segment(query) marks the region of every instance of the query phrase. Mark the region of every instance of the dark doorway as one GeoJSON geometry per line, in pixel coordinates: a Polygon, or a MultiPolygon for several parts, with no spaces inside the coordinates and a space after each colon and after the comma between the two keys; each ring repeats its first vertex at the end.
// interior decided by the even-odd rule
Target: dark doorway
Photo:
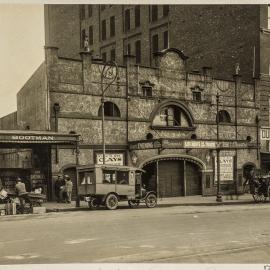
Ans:
{"type": "Polygon", "coordinates": [[[157,191],[156,171],[156,162],[154,162],[147,165],[142,169],[146,171],[146,172],[142,174],[142,184],[145,185],[146,189],[149,190],[157,191]]]}
{"type": "Polygon", "coordinates": [[[251,170],[252,170],[256,168],[254,164],[249,163],[249,164],[244,165],[243,168],[243,176],[245,180],[243,181],[245,182],[250,179],[251,179],[251,170]]]}
{"type": "Polygon", "coordinates": [[[201,172],[199,167],[195,164],[190,162],[186,162],[186,195],[201,195],[202,193],[202,189],[201,172]]]}
{"type": "Polygon", "coordinates": [[[168,197],[183,196],[184,194],[184,163],[183,161],[175,160],[167,160],[163,161],[159,161],[158,165],[159,179],[159,193],[160,197],[168,197]]]}
{"type": "Polygon", "coordinates": [[[153,190],[157,192],[160,197],[172,197],[190,195],[202,195],[202,179],[201,168],[196,164],[188,161],[180,160],[174,159],[176,160],[164,160],[154,161],[142,168],[147,172],[143,174],[142,181],[145,185],[148,190],[153,190]],[[158,168],[158,182],[157,179],[157,166],[158,168]]]}

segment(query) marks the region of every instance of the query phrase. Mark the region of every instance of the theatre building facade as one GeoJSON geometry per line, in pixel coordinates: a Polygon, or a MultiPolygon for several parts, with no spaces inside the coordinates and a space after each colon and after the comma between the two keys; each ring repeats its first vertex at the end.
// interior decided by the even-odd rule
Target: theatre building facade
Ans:
{"type": "MultiPolygon", "coordinates": [[[[81,52],[81,60],[62,58],[58,56],[58,49],[53,47],[45,47],[45,61],[18,94],[18,109],[16,118],[18,129],[29,129],[33,131],[52,132],[60,134],[80,135],[79,144],[79,155],[72,144],[51,144],[50,150],[49,167],[51,181],[48,188],[53,190],[55,178],[59,172],[70,174],[74,182],[76,181],[75,164],[103,163],[102,145],[101,88],[106,90],[104,99],[105,121],[104,119],[106,152],[105,158],[106,163],[121,165],[137,166],[145,170],[143,181],[147,189],[155,189],[160,197],[199,195],[214,195],[217,191],[217,182],[220,182],[221,193],[242,192],[244,179],[252,167],[259,169],[260,159],[259,83],[256,79],[251,85],[241,81],[241,75],[235,74],[230,82],[211,77],[211,68],[203,67],[201,72],[187,73],[188,57],[178,50],[171,48],[155,54],[156,68],[152,68],[135,65],[134,57],[126,55],[126,66],[110,67],[111,74],[118,73],[118,78],[110,85],[110,79],[104,78],[101,86],[101,75],[104,63],[97,59],[93,59],[90,52],[81,52]]],[[[76,183],[72,194],[76,197],[76,183]]]]}

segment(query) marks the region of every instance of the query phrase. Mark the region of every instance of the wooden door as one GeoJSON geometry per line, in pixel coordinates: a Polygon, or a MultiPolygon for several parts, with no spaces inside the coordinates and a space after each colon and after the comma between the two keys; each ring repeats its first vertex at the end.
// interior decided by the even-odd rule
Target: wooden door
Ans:
{"type": "Polygon", "coordinates": [[[200,169],[196,164],[190,162],[186,162],[186,195],[201,195],[202,193],[202,179],[200,169]]]}
{"type": "Polygon", "coordinates": [[[182,196],[183,194],[183,184],[184,180],[183,165],[183,161],[173,160],[170,160],[166,161],[159,161],[158,172],[159,170],[159,193],[160,197],[167,197],[182,196]]]}

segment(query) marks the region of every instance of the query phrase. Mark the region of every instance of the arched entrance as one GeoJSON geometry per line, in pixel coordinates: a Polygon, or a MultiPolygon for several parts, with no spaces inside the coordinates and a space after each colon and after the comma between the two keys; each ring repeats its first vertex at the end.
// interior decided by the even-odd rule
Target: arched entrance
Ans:
{"type": "Polygon", "coordinates": [[[245,163],[243,166],[243,176],[245,180],[245,181],[249,179],[250,179],[251,175],[252,174],[250,173],[252,169],[256,170],[256,165],[254,163],[248,162],[249,163],[245,163]]]}
{"type": "Polygon", "coordinates": [[[196,158],[191,157],[187,155],[161,155],[152,158],[144,162],[140,167],[147,172],[142,176],[142,181],[145,185],[147,189],[156,191],[160,197],[172,197],[181,196],[198,195],[202,195],[202,171],[205,167],[204,163],[200,160],[196,158]]]}

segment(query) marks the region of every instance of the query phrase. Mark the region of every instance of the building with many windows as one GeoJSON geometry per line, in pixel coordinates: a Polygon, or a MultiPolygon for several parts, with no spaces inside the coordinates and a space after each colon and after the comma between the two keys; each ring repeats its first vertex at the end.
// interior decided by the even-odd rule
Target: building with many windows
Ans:
{"type": "Polygon", "coordinates": [[[229,75],[234,73],[237,68],[244,81],[252,82],[252,78],[261,78],[262,83],[261,114],[261,120],[264,126],[269,126],[269,92],[265,89],[269,88],[270,58],[270,25],[269,20],[270,8],[266,5],[45,5],[45,15],[46,45],[59,47],[59,56],[79,59],[79,52],[83,49],[85,40],[87,36],[89,48],[95,57],[101,57],[104,61],[113,60],[120,64],[125,64],[125,55],[130,54],[135,56],[136,63],[141,66],[156,66],[153,53],[171,47],[176,48],[190,57],[187,68],[189,72],[199,70],[201,66],[212,66],[215,78],[230,79],[229,75]]]}
{"type": "MultiPolygon", "coordinates": [[[[16,147],[20,146],[31,150],[31,155],[27,151],[27,162],[25,170],[32,170],[30,186],[38,180],[40,185],[45,185],[48,192],[53,199],[54,180],[60,172],[71,175],[74,182],[74,197],[77,191],[75,168],[76,164],[98,164],[103,162],[102,147],[102,119],[101,115],[102,89],[108,86],[104,99],[105,125],[106,163],[137,166],[145,170],[143,181],[147,188],[156,190],[160,197],[199,195],[214,195],[217,191],[217,182],[219,177],[222,193],[242,192],[244,179],[251,167],[260,168],[259,84],[256,80],[250,84],[242,82],[239,74],[232,75],[232,80],[215,79],[211,73],[211,69],[204,67],[201,73],[188,73],[186,69],[188,58],[179,49],[170,48],[154,54],[155,67],[151,68],[136,65],[134,56],[126,56],[126,65],[111,66],[114,75],[118,69],[118,79],[111,84],[105,78],[102,85],[101,74],[105,64],[93,58],[91,52],[81,52],[81,60],[69,59],[59,56],[58,48],[46,47],[46,60],[20,91],[17,96],[18,100],[18,114],[6,116],[2,121],[2,129],[10,129],[9,125],[25,130],[10,131],[0,130],[0,146],[9,143],[10,147],[14,139],[16,143],[16,147]],[[46,172],[40,171],[39,163],[46,172]]],[[[1,168],[0,173],[4,172],[6,168],[1,168]]]]}

